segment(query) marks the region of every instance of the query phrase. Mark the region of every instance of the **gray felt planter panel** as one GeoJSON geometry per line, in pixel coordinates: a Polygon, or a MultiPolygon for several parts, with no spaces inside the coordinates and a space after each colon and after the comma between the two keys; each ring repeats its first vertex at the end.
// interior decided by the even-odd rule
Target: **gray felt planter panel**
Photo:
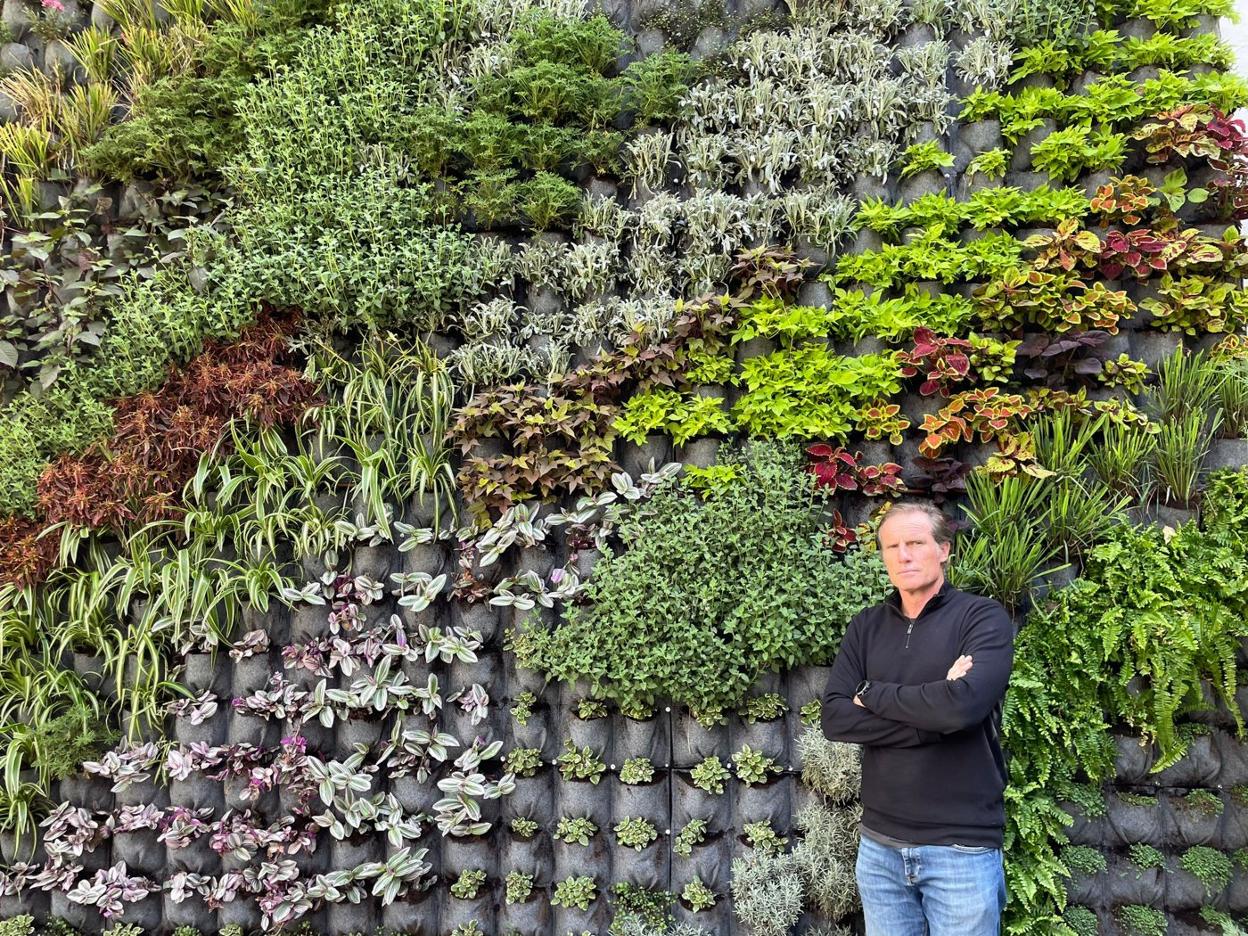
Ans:
{"type": "Polygon", "coordinates": [[[618,715],[613,717],[613,756],[618,766],[630,758],[645,757],[660,770],[671,763],[671,721],[669,712],[661,712],[650,720],[637,720],[618,715]]]}
{"type": "Polygon", "coordinates": [[[1106,843],[1127,846],[1138,843],[1164,848],[1170,836],[1171,823],[1164,795],[1158,796],[1156,805],[1137,804],[1123,800],[1119,795],[1109,795],[1107,804],[1106,843]]]}
{"type": "Polygon", "coordinates": [[[603,830],[611,820],[611,790],[609,781],[604,780],[596,784],[585,781],[572,781],[560,782],[557,787],[554,816],[586,817],[591,819],[603,830]]]}
{"type": "Polygon", "coordinates": [[[708,835],[720,834],[729,830],[732,824],[732,810],[731,789],[726,785],[724,795],[715,795],[695,786],[688,773],[674,774],[671,782],[672,796],[672,827],[677,832],[693,819],[704,819],[707,823],[708,835]]]}
{"type": "Polygon", "coordinates": [[[551,931],[552,917],[552,910],[545,895],[535,890],[528,900],[522,903],[509,904],[503,903],[498,906],[498,923],[500,932],[517,932],[522,936],[542,936],[551,931]]]}
{"type": "Polygon", "coordinates": [[[1141,869],[1124,856],[1111,856],[1106,877],[1108,898],[1111,903],[1119,905],[1126,904],[1140,904],[1160,907],[1164,900],[1166,875],[1154,868],[1141,869]]]}
{"type": "Polygon", "coordinates": [[[675,768],[691,768],[709,756],[718,756],[721,760],[728,761],[732,752],[730,747],[727,725],[718,725],[708,728],[701,726],[683,707],[679,713],[674,713],[672,744],[673,755],[672,762],[675,768]]]}
{"type": "Polygon", "coordinates": [[[439,932],[439,899],[434,891],[426,891],[408,898],[401,898],[382,909],[381,916],[383,926],[403,932],[439,932]]]}

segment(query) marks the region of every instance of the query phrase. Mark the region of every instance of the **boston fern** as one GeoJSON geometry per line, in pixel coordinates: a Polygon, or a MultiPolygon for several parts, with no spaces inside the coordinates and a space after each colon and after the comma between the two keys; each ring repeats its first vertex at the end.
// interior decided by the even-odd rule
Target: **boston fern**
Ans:
{"type": "Polygon", "coordinates": [[[740,466],[739,478],[703,500],[674,485],[664,487],[620,524],[626,551],[606,557],[596,566],[587,604],[569,607],[566,618],[552,632],[533,625],[512,637],[520,664],[568,681],[585,677],[594,691],[624,707],[649,706],[665,696],[701,711],[736,708],[760,673],[785,665],[830,662],[849,617],[885,595],[886,580],[877,556],[855,553],[841,561],[825,543],[811,479],[801,471],[798,450],[755,442],[724,461],[740,466]]]}
{"type": "Polygon", "coordinates": [[[1155,527],[1118,527],[1087,556],[1084,576],[1059,592],[1034,612],[1016,640],[1014,668],[1006,704],[1002,741],[1011,754],[1007,810],[1008,888],[1016,897],[1007,931],[1026,932],[1035,921],[1054,917],[1065,900],[1064,867],[1057,854],[1069,819],[1049,792],[1058,782],[1082,776],[1095,783],[1113,776],[1115,750],[1106,724],[1125,722],[1157,746],[1154,772],[1177,762],[1185,752],[1187,740],[1174,724],[1178,712],[1206,706],[1201,687],[1207,680],[1235,718],[1240,718],[1234,699],[1237,687],[1236,650],[1248,631],[1248,604],[1241,589],[1227,584],[1239,580],[1248,560],[1248,542],[1243,521],[1248,505],[1248,479],[1243,472],[1213,474],[1205,498],[1210,507],[1202,527],[1188,522],[1170,535],[1155,527]]]}

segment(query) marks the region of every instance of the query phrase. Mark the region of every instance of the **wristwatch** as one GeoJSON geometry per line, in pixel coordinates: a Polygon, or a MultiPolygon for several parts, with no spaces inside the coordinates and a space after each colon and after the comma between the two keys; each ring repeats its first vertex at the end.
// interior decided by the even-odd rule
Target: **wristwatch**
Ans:
{"type": "Polygon", "coordinates": [[[858,685],[855,691],[855,696],[861,699],[869,689],[871,685],[871,681],[867,679],[863,679],[858,685]]]}

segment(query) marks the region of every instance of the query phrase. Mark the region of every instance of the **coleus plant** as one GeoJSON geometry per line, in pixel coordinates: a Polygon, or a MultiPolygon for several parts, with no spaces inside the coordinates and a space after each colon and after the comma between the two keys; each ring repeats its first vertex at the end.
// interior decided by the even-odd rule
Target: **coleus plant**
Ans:
{"type": "Polygon", "coordinates": [[[57,563],[59,538],[50,531],[45,534],[45,523],[17,516],[0,517],[0,581],[10,582],[23,589],[44,580],[57,563]]]}
{"type": "Polygon", "coordinates": [[[783,298],[793,295],[802,284],[814,262],[806,258],[799,258],[789,249],[771,246],[762,246],[741,251],[729,271],[730,280],[737,285],[740,299],[747,300],[757,295],[773,298],[783,298]]]}
{"type": "Polygon", "coordinates": [[[954,384],[965,382],[999,382],[1008,379],[1014,363],[1017,341],[1001,342],[985,336],[970,335],[968,339],[939,336],[924,327],[915,331],[915,346],[911,351],[902,353],[903,375],[909,377],[923,374],[925,378],[919,392],[926,397],[938,393],[947,398],[951,394],[954,384]]]}
{"type": "Polygon", "coordinates": [[[911,421],[901,414],[901,405],[882,401],[876,401],[859,409],[856,415],[856,428],[863,433],[865,438],[870,441],[886,439],[893,445],[900,445],[903,440],[903,433],[912,426],[911,421]]]}
{"type": "Polygon", "coordinates": [[[1096,328],[1116,335],[1119,319],[1130,317],[1136,309],[1124,291],[1109,289],[1100,281],[1089,285],[1073,273],[1050,273],[1035,269],[1018,268],[976,290],[974,296],[978,314],[986,324],[1019,333],[1028,323],[1041,330],[1062,333],[1096,328]]]}
{"type": "Polygon", "coordinates": [[[1041,465],[1037,460],[1033,438],[1029,432],[1005,433],[997,439],[998,449],[992,452],[980,470],[996,479],[1023,474],[1040,478],[1051,477],[1054,473],[1041,465]]]}
{"type": "Polygon", "coordinates": [[[845,554],[852,548],[857,547],[859,542],[859,529],[848,525],[839,510],[834,510],[828,524],[823,531],[825,543],[837,554],[845,554]]]}
{"type": "Polygon", "coordinates": [[[1234,283],[1223,279],[1196,275],[1177,277],[1166,274],[1157,285],[1157,297],[1143,300],[1140,306],[1151,315],[1150,325],[1165,330],[1182,331],[1189,335],[1205,333],[1215,334],[1235,331],[1248,321],[1248,294],[1234,283]]]}
{"type": "Polygon", "coordinates": [[[1193,227],[1182,231],[1174,230],[1163,233],[1156,233],[1147,229],[1138,229],[1126,232],[1112,231],[1106,235],[1099,259],[1100,272],[1107,278],[1115,279],[1128,271],[1141,280],[1176,265],[1184,269],[1194,266],[1223,265],[1227,260],[1229,243],[1212,240],[1193,227]]]}
{"type": "Polygon", "coordinates": [[[730,296],[713,296],[689,303],[678,303],[676,319],[666,328],[665,337],[657,342],[638,327],[615,352],[601,354],[552,384],[511,384],[475,395],[458,412],[450,433],[464,457],[458,477],[459,488],[481,526],[511,505],[534,497],[546,501],[560,495],[598,494],[619,469],[612,459],[621,399],[627,389],[641,394],[651,389],[684,387],[686,366],[691,356],[700,359],[725,349],[740,300],[730,296]],[[494,455],[476,454],[486,439],[498,440],[504,451],[494,455]]]}
{"type": "Polygon", "coordinates": [[[1207,104],[1198,103],[1182,105],[1158,115],[1135,132],[1134,138],[1143,142],[1149,164],[1166,164],[1173,159],[1204,158],[1219,174],[1210,184],[1219,194],[1221,217],[1233,220],[1242,220],[1248,212],[1248,137],[1242,120],[1228,117],[1217,108],[1207,104]]]}
{"type": "Polygon", "coordinates": [[[806,450],[811,460],[806,469],[814,476],[818,487],[835,491],[859,491],[869,496],[902,493],[906,489],[901,479],[901,466],[894,463],[886,463],[878,465],[861,465],[862,452],[851,454],[842,448],[821,443],[808,446],[806,450]]]}
{"type": "Polygon", "coordinates": [[[1208,189],[1190,185],[1186,171],[1181,166],[1168,173],[1159,185],[1142,176],[1128,175],[1114,179],[1100,186],[1089,204],[1092,211],[1099,214],[1102,226],[1118,223],[1130,226],[1140,224],[1150,208],[1155,209],[1153,227],[1158,232],[1168,231],[1178,224],[1175,214],[1188,205],[1204,204],[1211,194],[1208,189]]]}
{"type": "Polygon", "coordinates": [[[1165,164],[1176,156],[1182,159],[1199,156],[1224,162],[1232,157],[1248,155],[1248,140],[1242,120],[1228,117],[1212,105],[1201,103],[1184,104],[1151,118],[1132,134],[1133,139],[1143,142],[1147,161],[1151,164],[1165,164]]]}
{"type": "Polygon", "coordinates": [[[1155,203],[1154,198],[1157,189],[1147,178],[1134,175],[1128,175],[1100,185],[1089,203],[1091,211],[1099,215],[1101,224],[1121,223],[1127,225],[1136,225],[1142,221],[1145,211],[1155,203]]]}
{"type": "Polygon", "coordinates": [[[161,388],[116,401],[116,427],[111,439],[93,445],[80,455],[63,455],[43,472],[37,486],[42,517],[50,524],[66,521],[77,526],[118,528],[131,521],[148,521],[170,517],[185,484],[193,477],[203,453],[230,448],[228,427],[233,420],[246,419],[261,427],[292,424],[315,400],[315,390],[298,369],[288,365],[288,339],[297,321],[291,317],[280,320],[265,316],[231,344],[212,343],[183,370],[172,374],[161,388]]]}
{"type": "Polygon", "coordinates": [[[1032,333],[1025,337],[1016,350],[1017,355],[1024,360],[1023,371],[1025,376],[1055,387],[1066,386],[1073,380],[1094,378],[1101,374],[1104,366],[1104,358],[1098,351],[1109,337],[1105,331],[1090,330],[1059,335],[1032,333]]]}
{"type": "Polygon", "coordinates": [[[925,378],[919,389],[920,395],[929,396],[937,393],[949,397],[953,385],[967,380],[970,372],[970,342],[962,339],[937,335],[928,328],[918,328],[914,333],[914,349],[900,353],[899,361],[902,366],[901,374],[907,378],[922,374],[925,378]]]}
{"type": "Polygon", "coordinates": [[[936,414],[927,414],[921,427],[927,435],[919,447],[920,454],[929,458],[936,458],[946,446],[960,442],[973,442],[978,434],[979,441],[985,443],[1009,434],[1011,427],[1035,411],[1020,395],[1004,393],[998,386],[964,391],[956,395],[936,414]]]}
{"type": "Polygon", "coordinates": [[[962,493],[966,490],[965,479],[972,466],[949,456],[933,457],[918,456],[913,463],[919,474],[918,478],[912,482],[912,487],[931,493],[935,501],[940,502],[945,499],[945,495],[962,493]]]}
{"type": "Polygon", "coordinates": [[[1061,221],[1052,234],[1035,234],[1023,241],[1024,246],[1034,251],[1032,264],[1035,269],[1047,271],[1060,270],[1068,273],[1083,268],[1090,268],[1095,265],[1101,249],[1100,238],[1093,232],[1084,228],[1078,218],[1068,218],[1061,221]]]}

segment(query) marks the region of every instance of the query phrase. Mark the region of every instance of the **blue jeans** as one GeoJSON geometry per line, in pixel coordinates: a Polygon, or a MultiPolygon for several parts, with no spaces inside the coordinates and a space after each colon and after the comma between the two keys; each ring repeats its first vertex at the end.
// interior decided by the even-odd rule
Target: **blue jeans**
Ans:
{"type": "Polygon", "coordinates": [[[1006,899],[1002,850],[994,848],[926,845],[912,848],[894,849],[862,836],[857,858],[856,876],[865,914],[867,936],[999,936],[1001,915],[1006,899]]]}

